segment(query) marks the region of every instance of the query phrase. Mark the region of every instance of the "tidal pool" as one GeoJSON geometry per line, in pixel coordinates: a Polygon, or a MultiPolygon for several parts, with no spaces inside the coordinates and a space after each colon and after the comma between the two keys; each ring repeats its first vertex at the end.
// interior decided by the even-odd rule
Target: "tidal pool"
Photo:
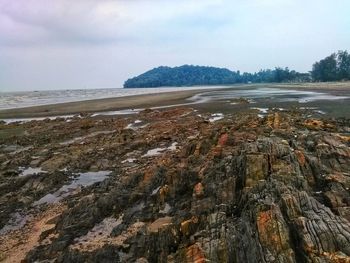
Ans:
{"type": "Polygon", "coordinates": [[[52,194],[50,193],[46,195],[34,203],[35,206],[47,203],[48,204],[52,203],[56,203],[60,201],[64,198],[74,193],[78,188],[82,187],[86,187],[94,184],[95,183],[100,182],[106,179],[112,172],[110,171],[101,171],[97,172],[92,172],[80,173],[78,174],[79,176],[73,179],[73,180],[70,184],[62,186],[60,189],[53,193],[52,194]]]}
{"type": "Polygon", "coordinates": [[[6,225],[1,229],[0,230],[0,235],[4,235],[11,231],[17,230],[23,227],[29,219],[31,217],[27,215],[20,211],[17,212],[15,212],[10,215],[10,219],[6,225]]]}

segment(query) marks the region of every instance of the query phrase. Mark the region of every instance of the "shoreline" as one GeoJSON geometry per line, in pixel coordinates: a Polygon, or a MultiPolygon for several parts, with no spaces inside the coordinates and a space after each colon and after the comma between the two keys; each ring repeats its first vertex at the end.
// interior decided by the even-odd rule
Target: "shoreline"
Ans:
{"type": "Polygon", "coordinates": [[[174,104],[182,104],[187,102],[185,100],[199,93],[214,90],[212,89],[199,89],[197,90],[188,90],[182,91],[166,92],[155,94],[147,94],[110,98],[80,101],[62,103],[45,105],[36,106],[21,108],[1,110],[0,113],[0,119],[13,118],[49,117],[82,113],[93,113],[140,108],[148,108],[156,106],[166,106],[174,104]]]}
{"type": "Polygon", "coordinates": [[[178,91],[164,92],[156,94],[146,94],[117,97],[89,100],[69,102],[10,109],[0,110],[0,119],[19,118],[30,118],[51,117],[77,114],[82,113],[96,113],[112,111],[116,111],[130,109],[142,109],[154,107],[177,106],[186,106],[187,102],[191,106],[191,101],[186,101],[186,99],[203,92],[218,91],[229,89],[234,89],[245,88],[250,89],[258,87],[285,89],[305,90],[306,91],[325,92],[336,95],[349,94],[350,88],[350,82],[336,82],[334,83],[270,83],[248,84],[242,84],[234,85],[223,88],[219,88],[195,89],[178,91]]]}

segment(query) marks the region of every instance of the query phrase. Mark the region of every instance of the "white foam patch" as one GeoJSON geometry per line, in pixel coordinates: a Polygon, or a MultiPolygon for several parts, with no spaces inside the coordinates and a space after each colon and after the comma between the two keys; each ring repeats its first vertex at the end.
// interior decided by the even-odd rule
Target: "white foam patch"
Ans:
{"type": "Polygon", "coordinates": [[[162,154],[165,150],[166,152],[166,148],[153,148],[155,149],[148,150],[146,154],[141,157],[149,157],[156,156],[162,154]]]}
{"type": "Polygon", "coordinates": [[[261,108],[253,107],[250,109],[257,110],[262,114],[267,114],[269,109],[267,108],[261,108]]]}
{"type": "Polygon", "coordinates": [[[132,163],[136,161],[136,159],[134,158],[128,158],[124,160],[120,163],[124,164],[127,163],[132,163]]]}
{"type": "Polygon", "coordinates": [[[215,113],[211,115],[211,118],[209,118],[209,122],[215,122],[224,118],[224,115],[221,113],[215,113]]]}
{"type": "Polygon", "coordinates": [[[21,173],[18,175],[21,177],[42,173],[47,173],[47,171],[41,170],[43,169],[39,167],[37,168],[28,167],[28,168],[23,167],[19,167],[19,170],[21,170],[21,173]]]}
{"type": "Polygon", "coordinates": [[[146,151],[148,152],[141,157],[151,157],[160,155],[166,151],[168,150],[172,151],[176,150],[178,144],[179,143],[176,142],[172,143],[169,147],[165,148],[156,148],[146,151]]]}
{"type": "Polygon", "coordinates": [[[72,118],[76,115],[61,115],[63,116],[58,116],[42,117],[24,118],[18,118],[4,119],[0,119],[0,120],[5,122],[6,124],[19,123],[21,124],[33,121],[37,121],[50,120],[55,120],[61,118],[65,119],[67,121],[71,118],[72,118]]]}
{"type": "Polygon", "coordinates": [[[143,123],[141,120],[135,120],[134,122],[127,125],[125,129],[129,129],[136,130],[144,128],[148,126],[149,124],[140,125],[143,123]]]}
{"type": "Polygon", "coordinates": [[[125,115],[136,114],[143,110],[141,109],[125,109],[127,110],[110,111],[101,112],[97,112],[91,115],[91,117],[102,116],[106,116],[121,115],[125,115]]]}
{"type": "Polygon", "coordinates": [[[179,143],[175,142],[171,144],[167,149],[172,151],[176,150],[178,144],[179,143]]]}

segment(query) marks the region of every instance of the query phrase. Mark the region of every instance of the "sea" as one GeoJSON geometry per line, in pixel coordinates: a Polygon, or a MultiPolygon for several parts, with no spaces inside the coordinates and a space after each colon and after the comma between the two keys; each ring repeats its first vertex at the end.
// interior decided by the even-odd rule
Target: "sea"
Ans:
{"type": "Polygon", "coordinates": [[[108,98],[121,97],[146,94],[154,94],[163,92],[167,92],[187,90],[191,90],[221,88],[225,88],[222,86],[196,86],[194,87],[173,87],[151,88],[137,88],[129,89],[121,88],[99,89],[85,89],[63,90],[34,91],[8,92],[0,92],[0,110],[20,108],[43,105],[47,105],[60,103],[80,101],[108,98]]]}

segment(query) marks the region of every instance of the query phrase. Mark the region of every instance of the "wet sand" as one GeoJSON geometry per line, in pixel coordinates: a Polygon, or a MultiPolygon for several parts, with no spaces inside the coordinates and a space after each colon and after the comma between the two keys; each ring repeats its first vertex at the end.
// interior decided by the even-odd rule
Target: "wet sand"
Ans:
{"type": "Polygon", "coordinates": [[[333,95],[349,95],[350,91],[350,81],[346,81],[348,82],[335,82],[313,83],[301,83],[279,84],[273,84],[267,85],[270,87],[285,89],[305,90],[305,91],[326,92],[333,95]]]}
{"type": "MultiPolygon", "coordinates": [[[[167,92],[156,94],[151,94],[112,98],[100,99],[84,101],[55,104],[13,109],[5,110],[0,111],[0,119],[11,118],[44,117],[83,113],[90,113],[131,109],[155,107],[191,103],[187,99],[197,94],[209,91],[218,91],[222,89],[203,89],[171,92],[167,92]]],[[[284,84],[258,84],[232,85],[232,89],[240,89],[245,88],[250,89],[263,87],[268,88],[290,89],[323,92],[335,95],[349,95],[350,91],[350,82],[337,82],[335,83],[306,83],[284,84]]],[[[221,103],[217,101],[209,103],[205,103],[198,108],[215,108],[220,107],[221,103]]]]}

